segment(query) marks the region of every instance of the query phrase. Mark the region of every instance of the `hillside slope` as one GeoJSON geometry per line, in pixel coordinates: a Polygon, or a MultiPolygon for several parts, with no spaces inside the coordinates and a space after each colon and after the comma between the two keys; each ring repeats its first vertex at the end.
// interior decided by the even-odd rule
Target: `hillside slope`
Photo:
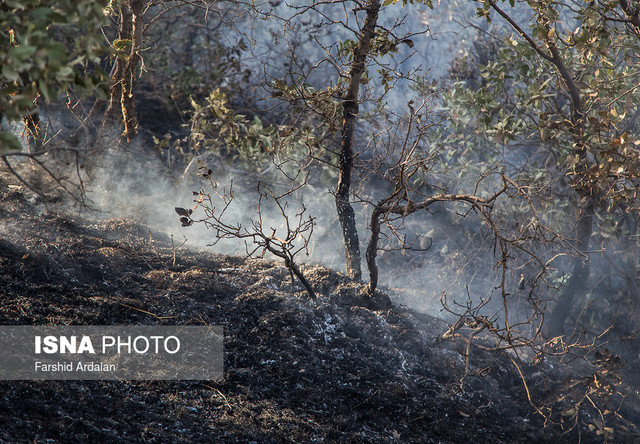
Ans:
{"type": "MultiPolygon", "coordinates": [[[[473,362],[478,368],[493,362],[492,370],[485,377],[468,377],[461,391],[455,388],[465,363],[451,343],[435,341],[447,328],[443,321],[398,307],[367,309],[357,295],[357,285],[334,271],[316,265],[304,269],[321,297],[311,302],[279,263],[266,260],[250,260],[182,249],[173,250],[167,238],[127,219],[87,220],[45,214],[31,198],[7,175],[0,177],[0,323],[4,325],[68,324],[91,325],[134,324],[146,325],[205,324],[225,326],[225,377],[223,381],[0,382],[0,442],[283,442],[423,442],[427,443],[512,442],[602,442],[602,438],[588,430],[589,412],[582,414],[579,427],[567,432],[558,424],[544,424],[527,401],[518,375],[505,357],[478,354],[473,362]]],[[[568,374],[548,367],[525,369],[531,375],[531,387],[538,391],[558,389],[568,374]]],[[[615,423],[616,442],[640,442],[640,436],[628,417],[615,423]]]]}

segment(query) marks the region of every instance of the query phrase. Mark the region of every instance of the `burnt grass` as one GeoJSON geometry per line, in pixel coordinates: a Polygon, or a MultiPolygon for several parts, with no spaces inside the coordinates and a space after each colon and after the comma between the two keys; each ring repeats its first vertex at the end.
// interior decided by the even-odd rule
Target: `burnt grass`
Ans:
{"type": "Polygon", "coordinates": [[[535,401],[553,409],[550,421],[537,414],[528,402],[519,375],[506,356],[474,352],[471,370],[489,367],[483,376],[469,376],[459,385],[465,362],[452,342],[436,340],[448,328],[444,321],[389,304],[383,296],[371,302],[358,296],[359,286],[339,273],[320,266],[302,267],[320,297],[311,301],[279,262],[217,255],[210,251],[174,250],[166,236],[125,218],[95,220],[50,214],[9,175],[0,175],[0,298],[1,325],[204,325],[223,325],[225,330],[224,380],[215,381],[0,381],[0,442],[363,442],[485,443],[580,442],[639,442],[637,392],[627,387],[618,415],[609,414],[607,424],[598,423],[599,413],[584,401],[576,417],[561,414],[575,403],[575,381],[590,376],[589,367],[568,368],[545,361],[537,365],[522,365],[535,401]],[[597,434],[598,427],[612,426],[614,435],[597,434]]]}

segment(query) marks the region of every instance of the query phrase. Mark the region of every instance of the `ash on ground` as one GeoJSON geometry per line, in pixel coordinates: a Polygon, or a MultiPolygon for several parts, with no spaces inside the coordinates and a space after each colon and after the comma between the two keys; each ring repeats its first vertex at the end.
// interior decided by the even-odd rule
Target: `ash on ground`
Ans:
{"type": "Polygon", "coordinates": [[[640,435],[634,425],[640,417],[637,390],[621,383],[616,415],[591,408],[587,401],[576,406],[575,388],[588,387],[590,374],[587,367],[568,367],[547,361],[522,367],[534,404],[543,402],[554,411],[547,422],[528,401],[522,380],[508,356],[474,352],[470,371],[488,368],[483,376],[469,376],[459,384],[466,363],[454,343],[437,340],[448,328],[442,320],[379,301],[370,304],[359,296],[359,285],[330,269],[308,265],[302,268],[320,296],[312,301],[279,262],[216,255],[209,251],[175,250],[167,237],[129,219],[90,220],[47,214],[12,176],[0,176],[0,296],[0,318],[2,325],[223,325],[225,330],[225,376],[223,381],[72,381],[5,381],[0,383],[0,441],[5,442],[322,442],[526,443],[541,442],[640,442],[640,435]]]}

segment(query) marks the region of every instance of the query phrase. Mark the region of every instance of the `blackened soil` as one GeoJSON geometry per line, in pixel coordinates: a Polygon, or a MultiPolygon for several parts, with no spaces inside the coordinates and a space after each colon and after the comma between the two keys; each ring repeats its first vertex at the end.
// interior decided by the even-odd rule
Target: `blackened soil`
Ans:
{"type": "MultiPolygon", "coordinates": [[[[127,219],[91,221],[45,214],[10,176],[0,176],[0,325],[215,324],[225,327],[225,376],[223,381],[93,381],[0,381],[0,442],[362,442],[487,443],[580,442],[640,442],[640,437],[633,423],[638,411],[630,407],[621,417],[602,411],[605,422],[575,387],[588,387],[574,382],[590,375],[545,364],[523,366],[536,406],[546,402],[544,413],[551,412],[547,421],[530,406],[517,371],[506,356],[476,353],[471,363],[472,371],[493,363],[484,376],[470,376],[459,386],[465,362],[452,344],[435,340],[448,328],[443,321],[396,307],[385,307],[383,298],[371,304],[358,297],[359,286],[334,271],[318,266],[304,266],[304,271],[321,296],[312,302],[277,261],[248,260],[183,249],[174,251],[165,237],[127,219]],[[574,416],[569,409],[581,399],[574,416]]],[[[629,391],[624,405],[635,405],[638,395],[629,391]]]]}

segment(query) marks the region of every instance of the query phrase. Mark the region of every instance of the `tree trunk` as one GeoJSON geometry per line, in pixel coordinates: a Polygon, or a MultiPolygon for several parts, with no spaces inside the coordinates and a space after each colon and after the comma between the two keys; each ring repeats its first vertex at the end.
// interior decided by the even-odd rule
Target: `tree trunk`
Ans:
{"type": "Polygon", "coordinates": [[[382,212],[380,209],[380,204],[373,211],[371,216],[370,227],[371,233],[369,243],[366,252],[366,261],[369,272],[369,281],[368,292],[370,296],[373,296],[378,284],[378,269],[376,261],[381,225],[381,220],[382,212]]]}
{"type": "Polygon", "coordinates": [[[123,80],[122,97],[122,110],[124,125],[124,137],[129,141],[136,137],[138,132],[138,125],[134,94],[136,71],[141,60],[140,53],[142,49],[142,45],[144,22],[144,9],[146,0],[130,0],[132,15],[132,44],[131,53],[127,61],[123,80]]]}
{"type": "MultiPolygon", "coordinates": [[[[118,120],[121,113],[122,85],[122,79],[124,75],[125,60],[119,55],[115,57],[114,64],[111,71],[110,78],[109,95],[107,107],[104,116],[104,122],[109,121],[114,121],[118,120]]],[[[128,2],[121,2],[120,8],[118,40],[131,40],[132,34],[132,14],[128,2]]]]}
{"type": "Polygon", "coordinates": [[[138,125],[134,99],[135,79],[136,70],[141,59],[140,52],[142,47],[144,10],[147,0],[130,0],[121,3],[120,16],[119,40],[130,40],[132,44],[128,56],[117,55],[111,74],[108,104],[105,112],[103,124],[110,121],[117,121],[121,119],[124,125],[123,138],[129,141],[135,138],[138,132],[138,125]]]}
{"type": "MultiPolygon", "coordinates": [[[[589,257],[574,257],[573,264],[573,271],[561,296],[551,312],[547,325],[547,332],[553,336],[558,336],[564,333],[564,325],[574,306],[584,295],[590,274],[590,266],[589,257]]],[[[576,248],[580,253],[585,254],[589,249],[590,241],[593,231],[593,223],[595,211],[595,204],[593,198],[584,196],[588,199],[586,206],[580,210],[577,228],[576,248]]]]}
{"type": "MultiPolygon", "coordinates": [[[[577,225],[576,248],[580,255],[573,260],[573,271],[565,289],[562,293],[548,320],[546,329],[549,334],[558,335],[564,333],[564,323],[572,308],[585,291],[590,272],[589,258],[585,256],[589,249],[590,240],[593,232],[593,226],[596,199],[589,183],[580,183],[588,177],[589,167],[588,151],[585,143],[584,122],[584,113],[582,101],[583,92],[576,80],[578,76],[571,73],[558,49],[551,25],[543,16],[539,16],[538,24],[545,26],[546,35],[545,44],[548,52],[544,51],[517,23],[496,4],[495,0],[488,0],[491,7],[500,15],[526,40],[533,50],[545,60],[554,65],[559,76],[563,81],[567,89],[572,106],[570,119],[573,127],[572,136],[578,149],[579,167],[574,176],[574,185],[577,195],[581,200],[577,225]]],[[[627,2],[623,0],[621,4],[625,12],[630,11],[627,2]]]]}
{"type": "Polygon", "coordinates": [[[338,183],[335,195],[337,212],[342,230],[345,245],[346,271],[348,276],[357,280],[361,279],[361,255],[354,211],[350,201],[351,176],[355,158],[353,143],[356,120],[359,112],[358,98],[361,79],[366,67],[366,62],[374,35],[381,4],[379,0],[370,0],[365,7],[366,13],[365,23],[360,33],[357,46],[354,51],[347,92],[342,102],[343,112],[343,119],[338,183]]]}
{"type": "Polygon", "coordinates": [[[589,250],[590,241],[593,233],[593,223],[595,212],[595,198],[590,184],[582,183],[588,175],[589,167],[588,151],[585,145],[584,122],[584,114],[582,102],[582,93],[565,64],[555,44],[547,43],[551,55],[551,59],[565,83],[569,93],[572,105],[571,120],[574,130],[573,138],[578,149],[579,161],[574,180],[575,191],[580,199],[575,246],[579,254],[573,261],[573,271],[559,300],[551,312],[547,326],[547,332],[555,336],[564,334],[564,324],[573,307],[584,295],[590,274],[590,267],[589,258],[585,256],[589,250]]]}

